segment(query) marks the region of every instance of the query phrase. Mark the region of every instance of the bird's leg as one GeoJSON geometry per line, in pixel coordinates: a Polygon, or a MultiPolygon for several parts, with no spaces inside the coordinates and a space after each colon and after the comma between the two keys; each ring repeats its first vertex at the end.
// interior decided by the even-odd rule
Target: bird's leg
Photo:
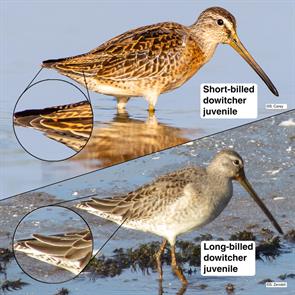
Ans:
{"type": "Polygon", "coordinates": [[[150,115],[152,116],[155,112],[155,106],[153,104],[149,104],[149,106],[148,110],[150,115]]]}
{"type": "Polygon", "coordinates": [[[146,101],[147,100],[149,104],[149,108],[148,109],[150,115],[154,114],[155,110],[155,105],[156,105],[159,94],[157,93],[151,93],[146,96],[145,97],[146,101]]]}
{"type": "Polygon", "coordinates": [[[130,98],[131,97],[122,96],[118,96],[116,97],[117,101],[117,106],[118,112],[123,111],[125,109],[126,105],[130,98]]]}
{"type": "Polygon", "coordinates": [[[161,281],[163,277],[162,264],[162,260],[161,262],[162,255],[165,249],[167,242],[167,241],[165,238],[160,246],[159,250],[155,255],[157,266],[157,268],[159,275],[160,282],[161,281]]]}
{"type": "Polygon", "coordinates": [[[178,265],[176,259],[175,249],[175,245],[171,245],[171,266],[173,271],[177,276],[181,282],[185,285],[189,284],[183,273],[181,268],[178,265]]]}

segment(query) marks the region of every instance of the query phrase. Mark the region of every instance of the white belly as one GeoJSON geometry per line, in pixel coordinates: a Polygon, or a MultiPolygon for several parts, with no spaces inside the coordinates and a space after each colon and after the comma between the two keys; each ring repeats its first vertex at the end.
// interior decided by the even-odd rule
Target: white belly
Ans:
{"type": "Polygon", "coordinates": [[[215,193],[213,199],[211,196],[196,198],[192,191],[192,187],[187,186],[182,197],[178,198],[178,200],[169,206],[168,206],[159,214],[155,214],[152,218],[145,220],[140,220],[131,222],[127,222],[124,226],[131,228],[153,233],[159,236],[166,238],[170,244],[174,244],[177,236],[184,233],[197,229],[209,223],[219,215],[227,205],[232,196],[232,188],[230,185],[227,190],[223,192],[215,193]]]}

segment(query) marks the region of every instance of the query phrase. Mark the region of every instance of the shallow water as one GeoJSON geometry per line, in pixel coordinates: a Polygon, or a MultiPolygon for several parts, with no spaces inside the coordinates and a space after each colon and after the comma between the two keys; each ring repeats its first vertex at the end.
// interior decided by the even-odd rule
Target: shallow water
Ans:
{"type": "MultiPolygon", "coordinates": [[[[70,294],[79,295],[82,289],[84,294],[110,294],[114,295],[119,294],[181,294],[177,292],[182,288],[180,284],[171,272],[170,267],[165,266],[163,269],[164,273],[163,293],[160,293],[156,273],[143,274],[139,271],[135,272],[127,271],[118,277],[112,278],[97,279],[93,281],[83,275],[71,281],[59,285],[45,284],[35,282],[27,277],[22,279],[31,284],[18,291],[14,291],[13,294],[40,294],[41,291],[44,294],[55,294],[60,288],[69,288],[70,294]]],[[[190,282],[189,286],[184,294],[188,295],[195,294],[228,294],[225,290],[226,283],[231,283],[235,285],[235,294],[241,294],[245,295],[252,294],[278,294],[288,295],[292,293],[295,287],[295,279],[287,279],[288,287],[279,289],[275,288],[266,288],[264,284],[259,284],[260,281],[267,278],[271,278],[275,281],[280,281],[277,277],[283,273],[290,273],[294,272],[295,255],[294,248],[292,253],[285,254],[273,261],[256,262],[256,277],[213,277],[202,277],[199,272],[188,277],[190,282]],[[208,285],[204,290],[198,286],[202,284],[208,285]]],[[[19,278],[20,274],[14,262],[12,262],[10,266],[9,278],[19,278]]]]}
{"type": "MultiPolygon", "coordinates": [[[[148,156],[108,169],[93,173],[2,202],[3,206],[0,213],[2,217],[1,228],[6,230],[0,233],[0,247],[6,247],[10,244],[7,237],[13,230],[17,222],[25,213],[37,206],[63,201],[70,201],[62,205],[73,207],[77,200],[71,200],[95,193],[100,197],[104,197],[129,191],[151,180],[157,176],[184,166],[188,164],[206,165],[212,156],[219,150],[223,148],[233,148],[241,154],[245,161],[245,168],[248,179],[278,221],[285,232],[295,227],[294,179],[295,175],[295,126],[284,127],[281,123],[290,121],[295,115],[295,111],[287,113],[184,145],[148,156]]],[[[46,285],[32,281],[26,275],[22,274],[13,261],[8,266],[8,279],[21,279],[31,284],[20,291],[16,291],[15,294],[37,294],[40,290],[45,288],[48,294],[52,294],[62,287],[67,287],[72,294],[78,294],[81,288],[91,294],[95,294],[100,290],[105,294],[130,294],[136,290],[136,294],[158,293],[157,273],[145,275],[140,272],[123,271],[123,275],[113,278],[98,279],[93,282],[84,274],[73,281],[59,285],[46,285]]],[[[226,294],[225,286],[228,282],[235,284],[236,294],[276,294],[279,289],[269,289],[257,283],[263,279],[269,278],[275,281],[281,281],[276,277],[285,273],[294,273],[294,244],[283,242],[284,253],[274,260],[257,261],[256,277],[226,277],[217,278],[201,277],[199,270],[189,277],[190,284],[185,294],[205,293],[210,294],[226,294]],[[208,284],[207,288],[203,290],[197,285],[208,284]]],[[[234,184],[234,196],[228,206],[217,219],[197,232],[193,232],[180,237],[186,240],[191,240],[199,234],[204,233],[209,233],[216,237],[222,237],[226,239],[233,233],[254,225],[252,231],[256,233],[263,227],[273,229],[269,222],[252,200],[239,186],[234,184]]],[[[113,249],[121,247],[135,247],[141,243],[160,240],[155,236],[121,228],[113,238],[101,252],[105,255],[111,255],[113,249]]],[[[92,229],[95,240],[95,249],[98,249],[118,226],[79,210],[92,229]]],[[[169,267],[164,266],[164,294],[176,294],[180,287],[178,280],[173,276],[169,267]]],[[[290,278],[288,282],[288,288],[279,290],[280,294],[290,294],[295,285],[295,280],[290,278]]]]}

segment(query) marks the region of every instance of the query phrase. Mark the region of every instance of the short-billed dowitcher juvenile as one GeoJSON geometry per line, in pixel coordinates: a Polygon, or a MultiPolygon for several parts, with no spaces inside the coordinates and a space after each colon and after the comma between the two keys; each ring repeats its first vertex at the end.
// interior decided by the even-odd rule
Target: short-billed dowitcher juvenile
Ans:
{"type": "Polygon", "coordinates": [[[205,64],[211,59],[218,44],[223,43],[231,45],[247,62],[263,80],[275,96],[279,95],[277,90],[269,78],[249,53],[238,38],[236,30],[236,21],[233,15],[223,8],[213,7],[202,12],[194,24],[187,26],[172,22],[164,22],[131,30],[113,38],[87,53],[71,57],[43,61],[43,67],[56,69],[62,74],[73,79],[92,90],[103,94],[116,96],[118,109],[124,108],[130,97],[144,97],[148,102],[150,111],[154,110],[159,95],[179,87],[189,79],[205,64]]]}
{"type": "Polygon", "coordinates": [[[29,256],[36,259],[56,266],[67,270],[75,274],[79,274],[87,264],[92,256],[92,251],[93,245],[92,240],[92,236],[89,230],[85,230],[80,232],[74,232],[58,235],[53,235],[49,236],[38,234],[34,234],[32,239],[18,241],[13,245],[14,251],[23,252],[29,256]]]}
{"type": "Polygon", "coordinates": [[[233,193],[233,189],[232,180],[237,180],[247,191],[267,216],[279,233],[283,233],[281,228],[273,216],[253,189],[246,177],[244,171],[244,164],[243,160],[239,154],[232,150],[223,150],[217,154],[206,168],[196,167],[190,167],[179,170],[160,177],[150,184],[145,185],[126,195],[103,199],[94,198],[88,201],[84,201],[77,205],[78,208],[89,211],[88,212],[122,225],[124,227],[152,233],[164,238],[156,257],[157,265],[161,281],[162,275],[161,257],[168,241],[171,246],[171,265],[174,272],[184,285],[188,283],[181,269],[177,264],[175,250],[175,243],[178,235],[197,229],[213,221],[223,210],[227,205],[232,197],[233,193]]]}

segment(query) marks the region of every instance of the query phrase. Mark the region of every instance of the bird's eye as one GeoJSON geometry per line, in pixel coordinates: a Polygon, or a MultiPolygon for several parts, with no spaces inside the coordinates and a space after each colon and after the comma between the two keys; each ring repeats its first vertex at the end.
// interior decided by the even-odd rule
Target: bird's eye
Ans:
{"type": "Polygon", "coordinates": [[[217,22],[218,25],[222,26],[224,23],[222,19],[218,19],[217,22]]]}
{"type": "Polygon", "coordinates": [[[234,160],[233,163],[235,166],[239,166],[240,162],[239,164],[239,160],[234,160]]]}

